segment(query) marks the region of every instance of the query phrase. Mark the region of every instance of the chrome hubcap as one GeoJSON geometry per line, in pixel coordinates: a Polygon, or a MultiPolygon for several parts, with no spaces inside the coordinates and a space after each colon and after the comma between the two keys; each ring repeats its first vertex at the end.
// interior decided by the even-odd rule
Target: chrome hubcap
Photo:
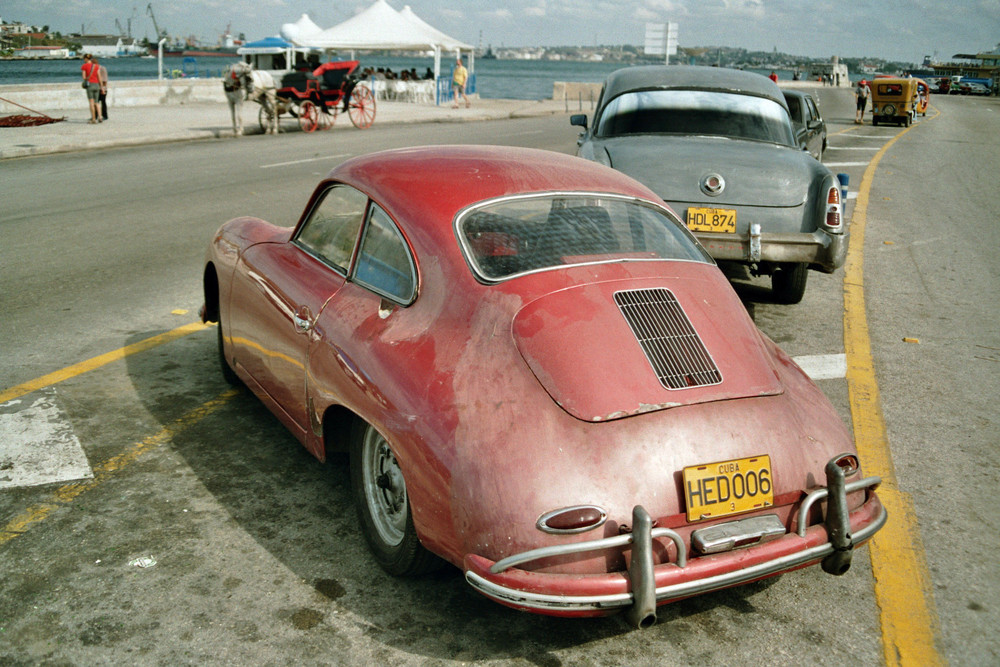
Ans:
{"type": "Polygon", "coordinates": [[[405,532],[407,516],[407,502],[405,482],[395,457],[385,439],[373,428],[369,428],[365,435],[362,460],[365,495],[369,511],[376,529],[380,537],[387,545],[396,546],[402,541],[405,532]]]}

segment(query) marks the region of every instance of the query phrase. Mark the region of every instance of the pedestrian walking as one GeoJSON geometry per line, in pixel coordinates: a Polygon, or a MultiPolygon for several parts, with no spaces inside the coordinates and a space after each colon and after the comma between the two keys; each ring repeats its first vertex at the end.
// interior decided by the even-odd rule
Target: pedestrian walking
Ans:
{"type": "Polygon", "coordinates": [[[459,94],[464,99],[466,108],[470,107],[470,102],[466,94],[466,87],[468,76],[468,72],[464,65],[461,57],[458,56],[453,74],[453,78],[452,85],[454,93],[454,100],[452,108],[458,108],[458,104],[459,94]]]}
{"type": "Polygon", "coordinates": [[[863,124],[863,118],[867,104],[867,100],[870,95],[870,89],[866,80],[862,79],[858,83],[855,89],[856,103],[856,115],[855,124],[863,124]]]}
{"type": "Polygon", "coordinates": [[[106,67],[99,64],[98,67],[98,77],[100,85],[100,92],[99,97],[101,120],[104,121],[108,120],[107,102],[106,101],[108,89],[108,75],[106,67]]]}
{"type": "Polygon", "coordinates": [[[97,59],[90,54],[86,54],[81,68],[83,89],[86,89],[91,118],[88,123],[95,124],[100,122],[99,102],[100,94],[99,68],[97,63],[97,59]]]}

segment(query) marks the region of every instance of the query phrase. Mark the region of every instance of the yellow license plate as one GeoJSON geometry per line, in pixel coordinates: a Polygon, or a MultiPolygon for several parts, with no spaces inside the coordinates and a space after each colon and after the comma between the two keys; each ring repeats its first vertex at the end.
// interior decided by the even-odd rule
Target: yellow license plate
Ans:
{"type": "Polygon", "coordinates": [[[729,209],[694,207],[688,207],[686,214],[686,223],[691,231],[708,232],[735,233],[736,229],[736,210],[729,209]]]}
{"type": "Polygon", "coordinates": [[[769,456],[763,455],[754,457],[720,462],[684,468],[683,473],[688,521],[695,521],[741,513],[773,505],[773,482],[769,456]]]}

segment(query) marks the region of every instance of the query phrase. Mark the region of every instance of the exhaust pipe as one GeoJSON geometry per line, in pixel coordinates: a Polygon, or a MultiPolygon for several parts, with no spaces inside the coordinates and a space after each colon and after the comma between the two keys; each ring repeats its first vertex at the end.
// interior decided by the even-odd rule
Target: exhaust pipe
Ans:
{"type": "Polygon", "coordinates": [[[626,612],[628,622],[633,626],[641,629],[648,628],[656,623],[656,599],[652,544],[652,534],[653,522],[647,511],[641,505],[636,505],[633,509],[632,524],[632,546],[629,573],[633,597],[633,604],[626,612]]]}
{"type": "Polygon", "coordinates": [[[828,494],[825,524],[830,542],[834,548],[834,552],[825,557],[821,564],[823,570],[830,574],[841,576],[849,570],[853,553],[853,541],[850,533],[849,512],[847,505],[845,479],[857,473],[859,469],[857,458],[849,453],[844,453],[830,460],[825,467],[828,494]]]}

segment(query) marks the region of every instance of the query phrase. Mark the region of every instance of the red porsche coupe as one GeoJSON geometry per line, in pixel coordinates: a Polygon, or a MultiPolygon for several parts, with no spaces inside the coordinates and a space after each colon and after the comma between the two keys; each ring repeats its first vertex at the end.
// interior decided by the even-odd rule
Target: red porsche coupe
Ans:
{"type": "Polygon", "coordinates": [[[847,571],[853,550],[883,526],[887,515],[875,493],[879,478],[863,477],[851,435],[824,395],[780,349],[757,329],[721,271],[672,211],[651,190],[618,171],[575,157],[529,149],[459,146],[403,149],[350,159],[319,183],[294,229],[250,217],[232,219],[218,231],[206,255],[203,319],[217,322],[222,370],[228,380],[247,385],[316,457],[347,449],[360,524],[376,561],[391,574],[419,574],[444,560],[461,569],[472,588],[510,607],[563,616],[591,616],[625,610],[634,626],[650,626],[659,604],[817,564],[835,575],[847,571]]]}

